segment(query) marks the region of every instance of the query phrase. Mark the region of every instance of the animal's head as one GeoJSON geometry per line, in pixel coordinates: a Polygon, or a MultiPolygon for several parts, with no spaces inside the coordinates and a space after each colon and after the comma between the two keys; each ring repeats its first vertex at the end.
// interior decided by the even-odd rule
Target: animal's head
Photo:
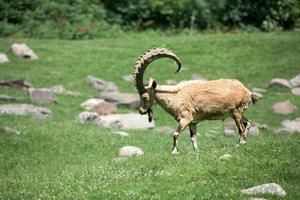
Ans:
{"type": "Polygon", "coordinates": [[[147,86],[144,86],[143,77],[143,75],[148,65],[153,61],[160,58],[167,57],[172,59],[177,63],[178,67],[178,68],[176,72],[180,71],[181,67],[181,63],[178,57],[173,53],[170,50],[162,48],[153,48],[142,55],[137,61],[135,66],[135,70],[133,74],[133,78],[134,84],[140,96],[140,105],[139,110],[140,114],[144,114],[148,113],[148,117],[149,121],[152,121],[153,115],[151,108],[153,106],[154,102],[155,89],[157,85],[156,81],[155,81],[151,78],[147,86]]]}
{"type": "Polygon", "coordinates": [[[148,84],[145,88],[145,92],[141,94],[140,95],[140,100],[139,113],[143,115],[147,113],[148,114],[148,118],[149,122],[151,122],[153,117],[152,107],[154,103],[155,87],[156,89],[157,85],[156,81],[151,78],[150,79],[148,84]]]}

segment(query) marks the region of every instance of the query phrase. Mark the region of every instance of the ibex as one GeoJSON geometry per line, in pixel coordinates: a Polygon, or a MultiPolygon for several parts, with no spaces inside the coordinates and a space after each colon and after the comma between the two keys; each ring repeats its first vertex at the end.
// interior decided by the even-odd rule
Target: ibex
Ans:
{"type": "Polygon", "coordinates": [[[197,150],[196,134],[196,126],[198,122],[205,120],[226,119],[224,118],[231,117],[234,119],[239,132],[238,145],[246,143],[247,132],[251,125],[251,121],[243,117],[243,113],[248,107],[249,103],[255,103],[256,99],[252,92],[247,89],[242,83],[237,80],[227,79],[222,79],[204,82],[202,81],[188,81],[182,82],[174,86],[164,85],[158,85],[156,81],[151,78],[147,86],[144,86],[143,77],[145,71],[148,65],[153,61],[157,59],[166,57],[176,61],[178,68],[176,73],[180,71],[181,67],[181,63],[179,59],[174,53],[167,49],[163,48],[154,48],[144,53],[138,60],[137,60],[133,77],[134,84],[140,96],[140,101],[139,114],[148,114],[149,121],[152,121],[153,115],[152,108],[154,101],[159,105],[167,112],[174,117],[179,124],[173,135],[173,143],[172,154],[178,154],[178,138],[180,134],[187,126],[189,127],[192,144],[194,150],[197,150]]]}

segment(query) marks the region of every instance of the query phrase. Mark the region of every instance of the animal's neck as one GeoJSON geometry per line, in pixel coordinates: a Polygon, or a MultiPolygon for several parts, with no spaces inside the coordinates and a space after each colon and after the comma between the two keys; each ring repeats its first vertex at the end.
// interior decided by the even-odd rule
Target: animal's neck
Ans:
{"type": "Polygon", "coordinates": [[[155,100],[158,105],[159,105],[166,111],[170,114],[175,117],[177,117],[175,113],[173,111],[177,109],[174,109],[174,108],[176,104],[175,103],[176,99],[177,91],[174,90],[174,87],[170,86],[166,86],[162,85],[163,86],[157,86],[156,90],[155,91],[155,100]]]}

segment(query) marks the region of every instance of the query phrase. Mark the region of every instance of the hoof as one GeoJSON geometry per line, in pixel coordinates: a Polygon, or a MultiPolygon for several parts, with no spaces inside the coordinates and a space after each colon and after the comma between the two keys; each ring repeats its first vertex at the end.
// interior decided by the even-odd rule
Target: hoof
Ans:
{"type": "Polygon", "coordinates": [[[177,148],[174,148],[172,152],[173,155],[179,154],[179,150],[178,152],[177,148]]]}

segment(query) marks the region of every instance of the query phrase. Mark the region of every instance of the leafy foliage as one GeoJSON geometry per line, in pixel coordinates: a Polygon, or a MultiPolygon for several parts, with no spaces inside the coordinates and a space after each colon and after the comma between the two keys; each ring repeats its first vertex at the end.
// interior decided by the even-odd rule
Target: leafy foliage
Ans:
{"type": "Polygon", "coordinates": [[[0,36],[21,36],[45,38],[60,38],[69,39],[90,38],[110,36],[115,36],[125,30],[135,30],[156,29],[174,32],[181,31],[185,29],[196,30],[203,30],[210,29],[221,30],[242,29],[247,30],[252,27],[267,31],[290,29],[299,25],[300,3],[296,0],[268,0],[264,1],[246,0],[129,0],[125,1],[121,0],[70,0],[66,1],[58,0],[37,0],[35,1],[23,0],[0,1],[0,36]]]}

